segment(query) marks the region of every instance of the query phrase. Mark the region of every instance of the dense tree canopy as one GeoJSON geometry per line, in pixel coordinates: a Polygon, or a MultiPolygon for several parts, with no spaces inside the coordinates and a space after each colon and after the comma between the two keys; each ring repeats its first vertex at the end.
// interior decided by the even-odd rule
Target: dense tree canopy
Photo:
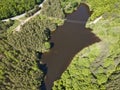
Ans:
{"type": "Polygon", "coordinates": [[[50,30],[54,28],[51,27],[55,27],[54,29],[56,29],[55,25],[56,24],[52,23],[52,20],[46,19],[48,18],[41,16],[39,16],[31,20],[21,27],[20,31],[18,33],[17,31],[14,33],[12,33],[8,35],[8,39],[10,43],[10,45],[11,45],[18,50],[19,50],[25,54],[27,54],[27,52],[29,52],[33,50],[35,51],[44,52],[46,50],[44,44],[47,40],[48,41],[49,36],[44,33],[45,30],[48,29],[50,30]]]}
{"type": "Polygon", "coordinates": [[[26,55],[22,54],[18,51],[17,51],[6,42],[5,39],[1,41],[0,42],[0,57],[1,55],[0,60],[0,89],[3,90],[29,90],[27,89],[32,90],[39,90],[43,76],[43,75],[42,71],[38,68],[37,59],[34,53],[29,53],[29,56],[24,56],[26,55]]]}
{"type": "MultiPolygon", "coordinates": [[[[22,24],[19,31],[16,31],[16,26],[11,20],[8,22],[0,22],[0,25],[3,27],[0,27],[0,29],[4,30],[6,32],[0,33],[0,90],[39,90],[44,78],[44,74],[43,73],[40,69],[40,59],[38,55],[38,53],[42,53],[48,51],[51,47],[49,40],[50,38],[51,31],[54,31],[61,21],[53,18],[48,17],[49,14],[43,14],[35,17],[30,20],[23,25],[22,24]],[[12,24],[15,28],[12,30],[8,30],[8,29],[12,24]],[[8,28],[3,28],[4,26],[8,28]]],[[[55,14],[55,16],[57,16],[61,18],[64,18],[64,14],[61,8],[57,8],[57,3],[59,7],[60,5],[61,4],[56,2],[59,2],[55,0],[54,4],[50,5],[47,5],[46,8],[50,8],[51,14],[50,16],[55,14]],[[55,3],[56,6],[54,11],[52,8],[50,7],[53,7],[55,3]],[[57,11],[57,10],[60,12],[59,14],[57,11]]],[[[43,12],[46,12],[46,9],[44,9],[43,12]]],[[[41,0],[36,0],[39,1],[41,0]]]]}
{"type": "Polygon", "coordinates": [[[29,10],[33,8],[34,8],[35,5],[40,3],[44,0],[0,0],[0,20],[3,19],[11,17],[24,13],[24,12],[29,10]]]}
{"type": "Polygon", "coordinates": [[[59,0],[61,1],[61,5],[65,13],[72,13],[73,11],[77,9],[77,8],[80,4],[81,0],[59,0]]]}
{"type": "Polygon", "coordinates": [[[44,15],[49,16],[47,17],[60,18],[60,19],[64,18],[65,14],[64,16],[63,10],[60,3],[60,0],[47,0],[43,5],[44,8],[43,8],[41,13],[44,15]],[[54,11],[54,13],[50,13],[53,12],[54,11]],[[46,13],[46,11],[47,11],[47,12],[46,13]]]}

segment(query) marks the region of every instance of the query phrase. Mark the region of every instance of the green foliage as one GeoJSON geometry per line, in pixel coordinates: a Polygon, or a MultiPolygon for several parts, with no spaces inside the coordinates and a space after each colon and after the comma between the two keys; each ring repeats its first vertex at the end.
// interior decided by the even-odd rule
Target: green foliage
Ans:
{"type": "Polygon", "coordinates": [[[11,20],[4,22],[0,21],[0,32],[4,31],[11,27],[14,23],[14,21],[12,20],[11,20]]]}
{"type": "Polygon", "coordinates": [[[46,49],[50,49],[51,46],[49,42],[45,42],[44,44],[46,49]]]}
{"type": "Polygon", "coordinates": [[[64,18],[64,14],[62,10],[61,11],[60,2],[55,0],[53,4],[52,1],[52,0],[51,1],[47,1],[45,2],[43,6],[46,8],[44,8],[40,9],[42,10],[42,15],[37,16],[37,17],[32,19],[32,20],[27,22],[26,24],[21,26],[21,28],[20,32],[15,32],[8,35],[8,40],[10,45],[12,45],[15,49],[19,50],[26,55],[27,55],[27,52],[31,52],[32,50],[42,52],[44,52],[50,48],[50,45],[43,44],[51,37],[49,35],[45,33],[45,30],[48,29],[51,31],[54,31],[56,28],[56,24],[58,20],[55,18],[64,18]],[[50,2],[52,3],[52,5],[49,5],[50,2]],[[49,11],[47,11],[49,8],[50,12],[49,11]],[[51,12],[53,12],[54,10],[54,14],[52,13],[51,12]],[[55,6],[54,7],[54,8],[51,7],[55,6]],[[46,7],[45,6],[46,4],[46,7]]]}
{"type": "Polygon", "coordinates": [[[99,0],[87,0],[83,2],[87,3],[90,7],[90,9],[94,12],[90,18],[92,20],[93,20],[101,15],[105,14],[104,15],[104,16],[107,15],[106,18],[107,18],[110,16],[106,14],[109,13],[116,15],[114,14],[116,14],[120,13],[120,11],[118,9],[120,4],[119,0],[101,0],[103,1],[99,0]]]}
{"type": "Polygon", "coordinates": [[[38,11],[42,8],[41,7],[40,8],[37,4],[34,9],[27,12],[26,13],[26,17],[29,17],[33,15],[38,11]]]}
{"type": "MultiPolygon", "coordinates": [[[[108,90],[119,90],[120,88],[120,70],[118,70],[114,72],[109,78],[109,80],[106,85],[107,89],[108,90]]],[[[118,67],[120,68],[120,64],[118,67]]]]}
{"type": "MultiPolygon", "coordinates": [[[[0,90],[39,90],[42,82],[44,78],[43,72],[39,69],[38,65],[39,63],[39,59],[36,54],[37,52],[41,53],[49,50],[50,48],[51,47],[49,42],[51,31],[53,31],[56,29],[56,25],[62,21],[52,18],[50,18],[45,15],[38,15],[37,17],[33,18],[29,21],[23,25],[21,25],[20,31],[14,31],[16,30],[16,26],[20,23],[14,23],[16,24],[11,27],[6,29],[8,30],[4,32],[1,34],[0,32],[0,90]]],[[[61,18],[64,18],[64,14],[60,7],[56,7],[61,5],[59,4],[61,3],[56,3],[59,2],[55,0],[55,2],[51,5],[53,6],[56,5],[53,10],[52,7],[51,9],[51,15],[54,15],[54,11],[56,13],[55,15],[61,18]],[[58,13],[57,11],[58,9],[58,13]],[[56,9],[56,12],[55,10],[56,9]]],[[[29,1],[32,3],[30,0],[26,3],[30,6],[29,1]]],[[[45,8],[51,7],[50,5],[49,5],[45,8]]],[[[42,10],[46,13],[46,9],[42,10]]],[[[37,2],[41,0],[35,0],[37,2]]],[[[21,0],[23,1],[25,0],[21,0]]]]}
{"type": "Polygon", "coordinates": [[[34,18],[30,21],[26,23],[26,24],[22,26],[20,32],[15,32],[8,35],[8,40],[10,45],[11,45],[16,49],[21,51],[22,53],[27,54],[27,52],[31,52],[32,50],[42,52],[46,51],[46,49],[47,49],[49,48],[44,45],[44,42],[46,42],[50,36],[46,35],[44,31],[48,28],[50,31],[55,24],[51,21],[53,20],[46,19],[48,18],[41,16],[37,16],[39,17],[34,18]]]}
{"type": "Polygon", "coordinates": [[[1,0],[0,3],[0,20],[3,19],[12,17],[20,14],[25,12],[26,11],[30,10],[30,9],[34,8],[35,5],[39,3],[41,3],[42,0],[18,0],[20,1],[16,0],[1,0]]]}
{"type": "Polygon", "coordinates": [[[61,5],[65,13],[71,13],[75,10],[76,10],[79,5],[81,1],[82,0],[61,0],[61,5]]]}
{"type": "Polygon", "coordinates": [[[42,71],[39,70],[38,66],[36,61],[37,59],[34,53],[30,52],[32,53],[29,52],[29,56],[27,56],[23,54],[22,54],[18,51],[14,50],[13,47],[12,47],[7,43],[5,39],[2,39],[2,41],[0,41],[0,53],[1,53],[0,55],[2,55],[0,61],[0,89],[3,90],[29,90],[27,89],[31,90],[35,90],[39,89],[40,84],[41,86],[41,80],[42,82],[43,75],[42,71]]]}
{"type": "Polygon", "coordinates": [[[43,7],[41,14],[46,16],[49,17],[61,19],[63,19],[65,16],[63,12],[62,8],[60,4],[60,0],[47,0],[43,5],[44,9],[43,7]],[[53,12],[55,13],[50,13],[53,12]]]}

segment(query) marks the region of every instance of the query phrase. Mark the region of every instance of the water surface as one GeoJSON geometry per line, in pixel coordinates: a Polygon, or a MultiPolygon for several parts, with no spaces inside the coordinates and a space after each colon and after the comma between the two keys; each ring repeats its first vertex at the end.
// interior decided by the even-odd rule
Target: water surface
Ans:
{"type": "Polygon", "coordinates": [[[51,49],[49,53],[46,53],[42,55],[42,62],[46,63],[47,68],[47,72],[45,82],[46,88],[47,90],[51,90],[52,85],[53,87],[53,82],[58,79],[59,79],[61,75],[66,69],[70,63],[72,59],[78,52],[84,48],[89,46],[90,45],[100,41],[100,40],[96,35],[91,32],[91,29],[87,28],[85,28],[85,25],[87,21],[91,14],[91,13],[87,5],[83,4],[81,4],[79,8],[74,12],[71,14],[67,15],[66,19],[67,19],[64,24],[64,25],[58,27],[56,31],[53,34],[52,32],[52,37],[50,41],[54,43],[54,47],[51,49]]]}

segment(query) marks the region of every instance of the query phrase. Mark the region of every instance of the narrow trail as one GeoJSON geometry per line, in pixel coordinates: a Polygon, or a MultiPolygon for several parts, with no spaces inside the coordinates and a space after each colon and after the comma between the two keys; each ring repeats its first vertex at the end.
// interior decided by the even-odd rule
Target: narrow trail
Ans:
{"type": "Polygon", "coordinates": [[[94,20],[95,21],[90,22],[90,24],[95,24],[103,18],[102,16],[99,17],[94,20]]]}
{"type": "Polygon", "coordinates": [[[20,25],[18,25],[15,29],[16,31],[20,31],[21,30],[20,27],[30,20],[36,16],[40,14],[41,10],[40,10],[33,15],[34,16],[29,17],[21,22],[20,25]]]}
{"type": "MultiPolygon", "coordinates": [[[[16,27],[15,30],[16,31],[20,31],[20,27],[30,20],[36,16],[40,14],[41,10],[40,10],[32,16],[27,18],[28,19],[26,19],[22,21],[21,19],[21,24],[16,27]]],[[[52,19],[58,19],[63,20],[70,23],[82,24],[87,23],[85,21],[81,21],[69,19],[65,19],[67,18],[63,19],[54,17],[51,17],[47,16],[47,18],[52,19]]],[[[45,16],[47,15],[42,15],[45,16]]],[[[19,21],[20,21],[20,20],[19,19],[19,21]]]]}
{"type": "MultiPolygon", "coordinates": [[[[2,21],[9,21],[9,19],[14,20],[18,20],[26,15],[26,13],[23,13],[23,14],[15,16],[16,17],[12,17],[7,19],[3,19],[2,21]]],[[[43,3],[47,0],[44,0],[40,5],[39,3],[39,7],[43,8],[41,7],[43,7],[43,3]]],[[[32,11],[31,9],[30,11],[32,11]]]]}
{"type": "MultiPolygon", "coordinates": [[[[35,14],[27,18],[24,20],[21,21],[20,25],[19,25],[15,28],[15,31],[20,31],[21,26],[24,25],[24,24],[36,16],[39,15],[41,11],[41,9],[35,13],[35,14]]],[[[43,8],[43,4],[46,0],[44,0],[44,2],[38,6],[40,7],[43,8]]],[[[18,18],[16,18],[18,20],[19,19],[20,22],[20,18],[18,17],[18,18]]],[[[25,16],[26,14],[24,15],[25,16]]],[[[15,19],[15,18],[14,19],[15,19]]]]}

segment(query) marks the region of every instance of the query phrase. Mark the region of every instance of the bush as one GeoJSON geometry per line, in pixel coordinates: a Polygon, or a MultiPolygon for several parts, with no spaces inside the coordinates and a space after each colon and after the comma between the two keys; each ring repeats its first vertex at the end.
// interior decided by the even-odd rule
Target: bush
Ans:
{"type": "Polygon", "coordinates": [[[41,7],[40,8],[37,4],[34,9],[30,11],[26,12],[26,17],[29,17],[33,15],[38,11],[42,8],[41,7]]]}
{"type": "Polygon", "coordinates": [[[10,19],[9,21],[4,21],[6,22],[0,21],[0,31],[6,30],[14,24],[14,21],[10,19]]]}

